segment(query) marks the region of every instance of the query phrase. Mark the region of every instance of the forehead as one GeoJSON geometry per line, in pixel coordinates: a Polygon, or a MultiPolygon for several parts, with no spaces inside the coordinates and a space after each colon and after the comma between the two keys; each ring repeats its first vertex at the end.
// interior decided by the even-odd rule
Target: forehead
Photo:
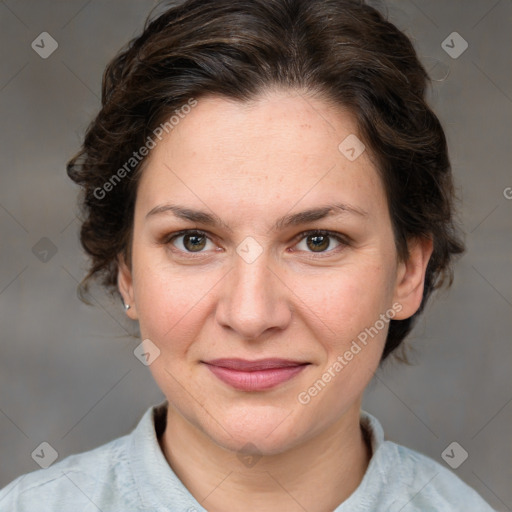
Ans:
{"type": "Polygon", "coordinates": [[[195,157],[205,159],[221,155],[228,165],[233,161],[243,170],[259,166],[259,171],[274,170],[265,168],[265,161],[274,164],[281,160],[287,163],[299,160],[303,162],[322,157],[322,161],[326,158],[339,156],[338,149],[340,138],[358,132],[355,120],[347,110],[337,109],[324,102],[293,91],[273,91],[260,96],[256,99],[249,102],[241,102],[217,96],[202,97],[193,109],[178,122],[168,139],[173,139],[168,146],[176,150],[186,151],[189,157],[195,157]]]}
{"type": "MultiPolygon", "coordinates": [[[[199,98],[197,105],[187,113],[149,154],[139,185],[138,206],[147,212],[156,206],[172,199],[202,209],[214,202],[217,207],[260,209],[262,214],[280,203],[289,211],[299,201],[302,209],[328,202],[350,204],[363,210],[378,209],[385,206],[384,192],[377,172],[365,150],[355,159],[347,159],[345,139],[353,146],[359,140],[356,121],[348,111],[334,107],[323,101],[292,92],[278,91],[261,96],[257,100],[245,103],[218,97],[199,98]]],[[[359,152],[363,146],[354,148],[359,152]]]]}

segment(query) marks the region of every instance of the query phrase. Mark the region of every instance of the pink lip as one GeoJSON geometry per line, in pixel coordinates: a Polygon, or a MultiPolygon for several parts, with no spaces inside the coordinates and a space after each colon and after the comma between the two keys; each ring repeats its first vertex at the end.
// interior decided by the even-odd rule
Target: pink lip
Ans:
{"type": "Polygon", "coordinates": [[[238,359],[217,359],[205,362],[209,369],[214,375],[227,384],[237,389],[245,391],[258,391],[272,388],[290,379],[302,371],[309,363],[280,359],[268,359],[253,361],[238,359]]]}

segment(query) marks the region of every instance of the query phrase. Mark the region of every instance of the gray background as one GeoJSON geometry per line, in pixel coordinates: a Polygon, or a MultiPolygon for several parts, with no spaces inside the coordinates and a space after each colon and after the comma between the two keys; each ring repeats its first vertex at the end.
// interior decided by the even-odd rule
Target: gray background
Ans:
{"type": "MultiPolygon", "coordinates": [[[[1,181],[0,192],[0,343],[0,488],[19,475],[39,468],[30,455],[41,442],[48,441],[58,452],[60,460],[70,454],[88,450],[131,431],[148,407],[164,399],[147,369],[132,354],[139,340],[127,336],[134,330],[117,302],[113,303],[99,289],[93,290],[95,307],[84,306],[76,297],[76,285],[84,274],[86,262],[79,245],[75,186],[65,174],[65,162],[78,148],[85,128],[99,107],[101,75],[106,64],[128,39],[138,34],[154,2],[147,0],[72,1],[6,0],[0,3],[0,127],[1,181]],[[44,60],[30,46],[42,31],[48,32],[58,41],[58,50],[44,60]],[[45,236],[57,250],[44,257],[33,248],[45,236]]],[[[511,243],[512,202],[503,192],[512,185],[510,148],[512,111],[511,48],[512,4],[510,0],[449,1],[408,0],[387,2],[390,18],[411,37],[424,63],[435,79],[430,98],[447,132],[456,182],[462,199],[461,220],[467,235],[468,252],[457,265],[455,285],[432,301],[409,341],[416,351],[413,367],[391,363],[378,373],[366,395],[364,407],[380,419],[389,438],[424,453],[445,465],[440,453],[453,441],[457,441],[470,456],[455,472],[498,510],[512,510],[512,446],[510,433],[512,420],[511,337],[512,300],[511,243]],[[455,30],[470,44],[467,50],[454,60],[440,45],[455,30]]]]}

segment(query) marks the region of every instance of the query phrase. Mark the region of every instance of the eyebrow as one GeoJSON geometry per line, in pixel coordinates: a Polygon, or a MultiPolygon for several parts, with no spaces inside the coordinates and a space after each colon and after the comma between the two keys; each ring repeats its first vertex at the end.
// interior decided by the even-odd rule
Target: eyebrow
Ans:
{"type": "MultiPolygon", "coordinates": [[[[361,209],[347,204],[339,203],[335,203],[306,210],[292,214],[288,214],[278,219],[271,230],[276,231],[287,227],[310,223],[320,220],[327,217],[339,217],[347,214],[367,217],[368,213],[361,209]]],[[[221,226],[231,232],[232,228],[225,223],[215,214],[189,208],[178,205],[168,204],[164,204],[155,207],[146,214],[146,219],[157,215],[171,213],[175,216],[182,219],[214,227],[221,226]]]]}

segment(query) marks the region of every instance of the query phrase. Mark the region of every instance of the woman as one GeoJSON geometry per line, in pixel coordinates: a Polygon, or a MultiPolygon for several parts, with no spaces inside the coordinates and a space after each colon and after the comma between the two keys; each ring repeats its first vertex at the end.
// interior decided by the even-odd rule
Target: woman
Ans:
{"type": "Polygon", "coordinates": [[[133,433],[13,481],[0,494],[0,510],[235,511],[492,510],[480,496],[446,468],[419,453],[386,440],[378,420],[360,409],[363,392],[380,364],[399,349],[434,290],[452,279],[451,261],[465,249],[453,221],[453,187],[444,131],[424,100],[428,77],[407,37],[372,8],[350,0],[190,0],[165,12],[109,64],[104,76],[102,109],[88,129],[81,152],[68,164],[68,175],[84,189],[81,241],[92,262],[82,290],[95,278],[123,300],[128,317],[139,322],[142,343],[135,353],[147,365],[168,400],[148,409],[133,433]]]}

